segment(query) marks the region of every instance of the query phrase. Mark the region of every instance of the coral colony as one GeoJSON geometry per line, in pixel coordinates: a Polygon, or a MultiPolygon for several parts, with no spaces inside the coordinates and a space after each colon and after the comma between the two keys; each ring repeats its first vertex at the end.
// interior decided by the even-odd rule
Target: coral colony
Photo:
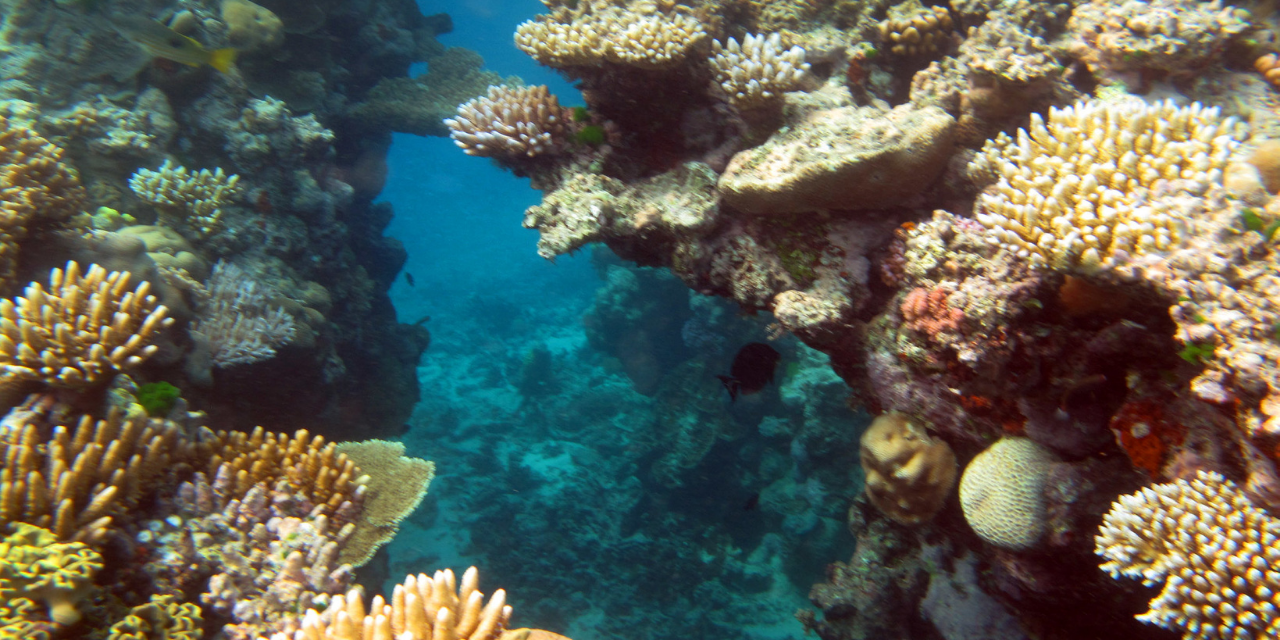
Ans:
{"type": "MultiPolygon", "coordinates": [[[[1260,640],[1280,637],[1280,17],[1242,4],[1173,0],[543,0],[543,12],[516,27],[515,47],[581,87],[583,104],[485,69],[476,52],[439,43],[450,17],[422,15],[412,0],[0,0],[0,638],[227,638],[232,640],[560,640],[551,630],[519,627],[506,590],[481,588],[477,569],[390,566],[384,550],[419,505],[436,471],[393,440],[419,400],[418,356],[429,346],[423,324],[398,324],[388,292],[407,259],[399,243],[382,235],[391,209],[380,203],[392,132],[451,137],[461,150],[528,178],[542,199],[524,212],[547,259],[602,244],[615,258],[596,258],[605,280],[581,328],[627,387],[572,396],[557,376],[564,354],[533,345],[513,364],[488,370],[492,384],[516,388],[531,427],[562,431],[521,454],[626,464],[577,484],[535,464],[511,464],[500,439],[471,446],[486,473],[543,487],[519,496],[528,512],[471,499],[474,548],[490,548],[498,581],[534,603],[531,624],[589,639],[767,636],[781,592],[813,567],[827,568],[796,618],[823,640],[999,638],[1260,640]],[[538,601],[542,581],[558,594],[588,572],[586,551],[600,545],[629,565],[561,602],[538,601]],[[700,538],[669,524],[701,508],[755,532],[737,539],[708,523],[700,538]],[[750,324],[712,299],[728,300],[740,312],[768,317],[768,336],[737,329],[750,324]],[[559,486],[565,509],[526,515],[559,486]],[[610,438],[598,451],[571,440],[578,429],[610,438]],[[641,630],[641,616],[670,616],[666,630],[641,630]],[[734,362],[733,351],[746,344],[767,362],[734,362]],[[552,540],[543,557],[519,544],[552,540]]],[[[476,322],[496,327],[516,313],[477,296],[476,322]]]]}

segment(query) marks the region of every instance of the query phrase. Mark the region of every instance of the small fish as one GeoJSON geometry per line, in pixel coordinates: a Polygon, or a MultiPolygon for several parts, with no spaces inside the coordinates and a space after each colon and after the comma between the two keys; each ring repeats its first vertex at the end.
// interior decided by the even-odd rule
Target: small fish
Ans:
{"type": "Polygon", "coordinates": [[[744,504],[743,509],[745,511],[751,511],[756,509],[759,505],[760,496],[759,492],[754,492],[744,504]]]}
{"type": "Polygon", "coordinates": [[[731,401],[735,401],[739,394],[746,395],[757,393],[773,380],[774,372],[781,355],[772,347],[763,343],[750,343],[740,349],[734,358],[729,376],[717,376],[731,396],[731,401]]]}
{"type": "Polygon", "coordinates": [[[415,282],[412,274],[406,271],[404,274],[406,283],[411,287],[415,287],[415,282]]]}
{"type": "Polygon", "coordinates": [[[153,57],[161,58],[196,67],[203,65],[208,65],[223,73],[228,73],[235,59],[236,50],[229,48],[211,50],[207,49],[196,40],[180,33],[158,21],[147,18],[117,18],[112,19],[112,26],[123,36],[136,44],[153,57]]]}

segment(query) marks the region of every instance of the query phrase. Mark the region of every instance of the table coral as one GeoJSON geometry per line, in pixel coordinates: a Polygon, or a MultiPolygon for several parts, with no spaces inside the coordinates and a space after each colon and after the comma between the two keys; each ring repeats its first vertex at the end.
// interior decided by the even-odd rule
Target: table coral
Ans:
{"type": "Polygon", "coordinates": [[[1054,269],[1096,271],[1125,256],[1171,251],[1183,243],[1188,217],[1199,212],[1186,212],[1175,203],[1152,197],[1152,191],[1164,183],[1182,179],[1186,190],[1197,195],[1220,181],[1228,161],[1239,145],[1244,131],[1233,118],[1220,119],[1218,110],[1197,104],[1179,108],[1170,103],[1088,103],[1050,111],[1047,122],[1033,112],[1030,127],[1018,131],[1016,142],[1004,135],[985,147],[980,158],[998,171],[998,182],[979,197],[974,216],[988,229],[990,240],[1025,259],[1054,269]]]}
{"type": "Polygon", "coordinates": [[[635,1],[623,5],[605,0],[558,0],[550,3],[551,12],[517,26],[515,41],[517,47],[543,64],[557,68],[598,66],[606,62],[648,69],[667,68],[682,62],[688,53],[708,36],[703,23],[679,4],[665,12],[650,3],[635,1]]]}
{"type": "Polygon", "coordinates": [[[44,602],[48,608],[49,618],[60,625],[73,625],[82,617],[77,605],[92,591],[92,578],[103,566],[101,556],[80,542],[62,543],[50,531],[25,523],[12,523],[13,532],[0,540],[0,599],[8,601],[18,598],[30,598],[44,602]]]}
{"type": "Polygon", "coordinates": [[[137,366],[151,356],[158,347],[146,344],[173,321],[166,317],[167,309],[150,294],[150,283],[142,282],[135,288],[130,287],[130,273],[108,271],[94,264],[82,276],[78,262],[69,262],[65,269],[52,269],[48,290],[41,283],[31,283],[20,298],[0,300],[0,385],[20,381],[40,381],[54,386],[79,388],[105,381],[116,371],[137,366]]]}
{"type": "Polygon", "coordinates": [[[1106,560],[1100,567],[1114,578],[1131,577],[1162,589],[1139,620],[1182,633],[1185,640],[1235,639],[1260,640],[1280,635],[1280,574],[1275,568],[1280,559],[1280,521],[1249,502],[1236,484],[1217,473],[1201,471],[1193,478],[1152,486],[1119,498],[1105,516],[1096,539],[1096,553],[1106,560]]]}

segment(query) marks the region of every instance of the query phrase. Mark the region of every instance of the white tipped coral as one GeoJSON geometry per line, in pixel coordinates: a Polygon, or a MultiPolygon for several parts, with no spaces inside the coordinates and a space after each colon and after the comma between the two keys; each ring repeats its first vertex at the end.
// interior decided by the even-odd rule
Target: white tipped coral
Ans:
{"type": "Polygon", "coordinates": [[[166,160],[158,170],[140,169],[130,177],[129,186],[141,199],[157,207],[162,213],[171,217],[175,223],[191,227],[203,234],[209,234],[216,230],[221,218],[221,207],[226,206],[239,192],[239,175],[226,175],[219,167],[212,172],[206,169],[195,172],[166,160]]]}
{"type": "Polygon", "coordinates": [[[715,83],[733,106],[742,109],[762,106],[774,101],[784,93],[798,87],[809,67],[805,60],[805,51],[796,45],[784,50],[779,33],[768,36],[746,34],[741,45],[733,38],[729,38],[726,45],[717,40],[713,40],[713,55],[710,61],[715,74],[715,83]]]}
{"type": "Polygon", "coordinates": [[[562,110],[555,96],[550,94],[546,85],[528,87],[490,86],[487,95],[470,100],[459,107],[457,117],[444,121],[451,130],[451,139],[469,155],[503,158],[531,157],[556,151],[565,134],[562,110]]]}
{"type": "Polygon", "coordinates": [[[1096,552],[1108,560],[1100,567],[1114,578],[1122,576],[1140,579],[1149,586],[1164,584],[1161,593],[1149,603],[1149,611],[1137,617],[1144,622],[1182,632],[1184,640],[1257,640],[1280,637],[1280,533],[1280,520],[1251,504],[1235,484],[1217,473],[1200,471],[1194,479],[1156,485],[1119,498],[1105,516],[1096,541],[1096,552]]]}
{"type": "Polygon", "coordinates": [[[1166,252],[1179,247],[1184,238],[1186,216],[1194,213],[1156,196],[1158,192],[1204,193],[1210,186],[1221,183],[1225,166],[1240,144],[1244,128],[1232,118],[1221,119],[1217,108],[1207,108],[1197,103],[1182,108],[1167,102],[1088,103],[1049,111],[1048,121],[1033,113],[1029,128],[1019,130],[1016,141],[1003,137],[987,145],[978,161],[994,168],[999,181],[978,198],[976,218],[989,230],[989,240],[1031,261],[1059,269],[1097,270],[1123,255],[1166,252]]]}
{"type": "Polygon", "coordinates": [[[664,13],[642,3],[624,7],[594,0],[580,0],[572,11],[562,7],[518,26],[515,37],[517,47],[543,64],[559,68],[575,66],[597,66],[605,62],[650,69],[667,68],[682,61],[689,50],[704,40],[707,34],[701,22],[695,17],[680,12],[664,13]]]}

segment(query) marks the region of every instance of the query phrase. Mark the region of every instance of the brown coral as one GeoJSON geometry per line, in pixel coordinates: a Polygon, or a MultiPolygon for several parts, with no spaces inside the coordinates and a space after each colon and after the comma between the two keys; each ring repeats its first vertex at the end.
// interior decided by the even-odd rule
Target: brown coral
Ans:
{"type": "Polygon", "coordinates": [[[933,54],[950,42],[953,23],[948,9],[942,6],[924,7],[917,1],[901,3],[891,9],[891,16],[879,24],[879,33],[881,41],[893,54],[904,56],[929,55],[933,54]]]}
{"type": "Polygon", "coordinates": [[[957,466],[954,454],[944,441],[931,437],[927,431],[904,414],[892,412],[877,418],[863,435],[861,441],[861,461],[864,472],[867,496],[878,509],[892,519],[902,524],[915,525],[928,521],[942,508],[956,479],[957,466]]]}

